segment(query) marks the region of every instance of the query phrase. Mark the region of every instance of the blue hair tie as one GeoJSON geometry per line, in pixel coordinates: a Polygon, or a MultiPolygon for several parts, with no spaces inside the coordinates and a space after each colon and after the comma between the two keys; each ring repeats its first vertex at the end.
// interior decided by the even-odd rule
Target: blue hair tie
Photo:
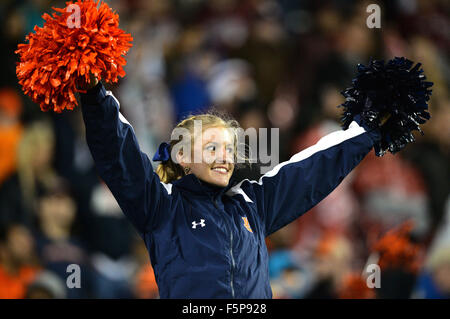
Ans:
{"type": "Polygon", "coordinates": [[[158,149],[153,158],[153,161],[157,161],[166,162],[170,159],[170,144],[166,143],[167,142],[163,142],[159,145],[158,149]]]}

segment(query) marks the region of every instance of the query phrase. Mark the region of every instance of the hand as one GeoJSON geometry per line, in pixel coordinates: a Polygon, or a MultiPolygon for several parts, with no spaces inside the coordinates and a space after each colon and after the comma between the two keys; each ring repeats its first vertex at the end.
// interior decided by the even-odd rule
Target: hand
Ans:
{"type": "Polygon", "coordinates": [[[77,85],[77,89],[82,90],[88,90],[94,87],[98,84],[98,80],[96,76],[94,74],[90,73],[90,78],[89,83],[83,85],[77,85]]]}

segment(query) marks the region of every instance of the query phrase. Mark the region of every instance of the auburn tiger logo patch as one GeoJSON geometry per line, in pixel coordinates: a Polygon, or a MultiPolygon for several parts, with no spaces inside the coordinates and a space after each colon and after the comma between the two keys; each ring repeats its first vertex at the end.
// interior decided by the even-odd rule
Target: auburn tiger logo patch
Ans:
{"type": "Polygon", "coordinates": [[[248,218],[246,217],[242,217],[242,218],[244,222],[244,226],[249,232],[253,233],[253,232],[248,221],[248,218]]]}

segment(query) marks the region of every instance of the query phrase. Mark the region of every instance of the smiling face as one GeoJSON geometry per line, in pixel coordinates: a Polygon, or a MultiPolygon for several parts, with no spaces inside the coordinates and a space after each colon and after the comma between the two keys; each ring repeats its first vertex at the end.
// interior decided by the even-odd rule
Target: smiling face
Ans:
{"type": "Polygon", "coordinates": [[[201,135],[194,138],[193,153],[191,163],[180,161],[180,164],[184,167],[188,167],[193,174],[201,180],[211,184],[223,187],[227,186],[230,178],[234,170],[235,138],[232,130],[221,126],[206,128],[201,135]],[[196,163],[195,154],[202,154],[200,163],[196,163]]]}

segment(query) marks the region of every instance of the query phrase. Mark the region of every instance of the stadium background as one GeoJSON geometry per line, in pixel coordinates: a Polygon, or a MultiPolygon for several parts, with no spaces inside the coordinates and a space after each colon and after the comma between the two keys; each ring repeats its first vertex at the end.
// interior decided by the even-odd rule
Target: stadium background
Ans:
{"type": "MultiPolygon", "coordinates": [[[[120,14],[120,27],[134,36],[133,47],[127,56],[126,77],[110,88],[121,102],[122,111],[134,127],[143,150],[151,156],[161,141],[166,140],[173,125],[186,114],[213,106],[230,113],[245,127],[278,127],[280,131],[280,161],[313,144],[322,136],[339,128],[340,110],[335,107],[343,102],[340,92],[350,84],[358,63],[368,63],[370,59],[389,59],[399,55],[422,63],[429,80],[434,82],[431,110],[432,118],[423,128],[425,136],[416,135],[417,141],[398,154],[376,158],[372,152],[332,194],[303,217],[274,234],[267,241],[270,254],[270,274],[275,298],[448,298],[450,294],[450,241],[449,166],[450,122],[449,77],[449,6],[446,0],[344,1],[274,0],[111,0],[106,2],[120,14]],[[365,265],[376,260],[374,245],[386,232],[402,225],[407,220],[412,221],[414,229],[404,238],[398,231],[386,240],[397,252],[382,268],[381,289],[368,289],[364,284],[365,265]],[[371,2],[381,6],[381,29],[368,29],[366,8],[371,2]]],[[[64,1],[30,0],[1,0],[0,8],[0,298],[158,298],[158,293],[145,247],[121,212],[111,194],[95,173],[92,159],[84,139],[84,128],[79,109],[61,114],[42,113],[21,91],[15,75],[15,50],[36,24],[42,26],[41,14],[51,11],[51,6],[64,7],[64,1]],[[70,263],[81,266],[81,289],[66,289],[67,267],[70,263]]],[[[254,178],[259,176],[258,165],[239,173],[254,178]]]]}

